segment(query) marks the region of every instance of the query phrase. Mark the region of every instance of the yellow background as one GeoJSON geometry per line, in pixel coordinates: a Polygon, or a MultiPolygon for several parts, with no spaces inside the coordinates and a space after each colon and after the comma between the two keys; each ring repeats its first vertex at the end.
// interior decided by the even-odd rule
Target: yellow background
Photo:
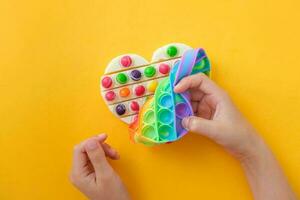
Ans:
{"type": "Polygon", "coordinates": [[[190,134],[177,143],[150,148],[130,143],[128,139],[127,127],[109,112],[99,94],[99,78],[102,74],[107,63],[115,56],[122,53],[135,52],[149,59],[155,49],[170,42],[182,42],[195,47],[204,47],[212,61],[213,71],[213,79],[228,91],[236,103],[258,130],[276,155],[296,192],[300,194],[300,75],[299,36],[300,6],[298,0],[214,0],[174,1],[148,0],[143,1],[55,0],[42,1],[38,0],[0,0],[0,190],[0,199],[6,200],[17,199],[85,199],[69,182],[68,177],[73,145],[86,138],[101,132],[109,133],[109,143],[119,150],[122,158],[112,163],[125,182],[133,198],[141,200],[168,199],[251,199],[251,194],[242,171],[238,163],[220,147],[200,136],[190,134]]]}

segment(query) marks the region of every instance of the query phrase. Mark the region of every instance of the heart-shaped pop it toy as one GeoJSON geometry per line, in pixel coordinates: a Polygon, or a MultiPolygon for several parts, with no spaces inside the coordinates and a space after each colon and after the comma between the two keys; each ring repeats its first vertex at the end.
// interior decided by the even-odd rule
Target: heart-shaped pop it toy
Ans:
{"type": "Polygon", "coordinates": [[[191,49],[186,51],[180,60],[176,61],[169,76],[160,82],[153,97],[149,98],[141,109],[139,114],[135,121],[130,125],[131,137],[133,141],[147,145],[152,145],[171,142],[177,140],[187,133],[187,130],[182,127],[182,118],[193,115],[193,112],[188,92],[177,94],[173,92],[175,85],[183,78],[187,76],[201,72],[209,75],[210,69],[210,63],[203,49],[191,49]]]}
{"type": "Polygon", "coordinates": [[[192,48],[184,44],[178,43],[171,43],[156,50],[153,54],[151,62],[149,62],[144,58],[135,54],[125,54],[117,57],[111,60],[106,68],[104,75],[101,78],[101,94],[112,113],[126,123],[131,124],[146,100],[153,95],[159,82],[161,82],[164,78],[168,76],[176,61],[179,60],[185,51],[192,48]]]}
{"type": "Polygon", "coordinates": [[[109,63],[101,80],[101,93],[110,110],[123,121],[130,125],[131,137],[133,141],[147,145],[152,145],[171,142],[177,140],[188,132],[181,126],[181,120],[185,117],[193,114],[188,93],[176,94],[173,91],[175,84],[184,77],[193,74],[201,72],[209,75],[210,71],[210,63],[203,49],[193,49],[185,44],[177,43],[173,43],[164,46],[155,51],[150,63],[141,56],[134,54],[127,54],[116,57],[109,63]]]}

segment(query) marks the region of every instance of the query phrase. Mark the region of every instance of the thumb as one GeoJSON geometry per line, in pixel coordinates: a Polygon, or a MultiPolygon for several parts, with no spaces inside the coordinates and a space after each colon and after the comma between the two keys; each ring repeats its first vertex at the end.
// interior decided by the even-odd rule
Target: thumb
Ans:
{"type": "Polygon", "coordinates": [[[192,116],[191,117],[187,117],[182,120],[182,126],[189,131],[199,134],[203,135],[209,138],[214,139],[215,135],[217,134],[219,130],[217,128],[218,126],[215,121],[205,119],[200,117],[192,116]]]}
{"type": "Polygon", "coordinates": [[[107,160],[106,161],[105,153],[102,148],[102,147],[96,139],[91,139],[87,141],[85,145],[85,149],[91,163],[94,168],[96,175],[97,178],[104,174],[108,170],[110,169],[110,166],[107,160]]]}

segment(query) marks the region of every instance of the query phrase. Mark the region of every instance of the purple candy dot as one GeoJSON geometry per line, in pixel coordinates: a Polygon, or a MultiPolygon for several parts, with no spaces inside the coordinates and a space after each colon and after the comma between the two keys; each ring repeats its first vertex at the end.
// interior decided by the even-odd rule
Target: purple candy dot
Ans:
{"type": "Polygon", "coordinates": [[[179,103],[178,105],[177,103],[175,110],[176,108],[176,114],[179,118],[183,119],[185,117],[189,116],[189,108],[187,104],[185,103],[179,103]]]}
{"type": "Polygon", "coordinates": [[[117,114],[119,115],[123,115],[126,111],[126,108],[124,104],[120,104],[118,105],[117,105],[115,109],[117,114]]]}
{"type": "Polygon", "coordinates": [[[132,79],[132,80],[137,81],[141,79],[141,72],[138,70],[134,70],[132,71],[131,71],[130,75],[132,79]]]}

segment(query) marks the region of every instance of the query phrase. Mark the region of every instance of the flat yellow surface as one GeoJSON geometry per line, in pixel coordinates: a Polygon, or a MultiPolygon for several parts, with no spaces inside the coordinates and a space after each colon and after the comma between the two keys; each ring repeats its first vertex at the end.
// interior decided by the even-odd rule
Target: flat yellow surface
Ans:
{"type": "Polygon", "coordinates": [[[99,77],[103,74],[106,64],[115,56],[122,53],[134,52],[149,58],[155,49],[170,42],[182,42],[195,47],[204,47],[212,61],[213,71],[213,79],[228,91],[236,103],[258,130],[276,155],[296,192],[300,194],[300,57],[299,0],[219,0],[170,1],[152,0],[139,1],[59,0],[0,0],[0,190],[0,200],[46,200],[85,199],[69,182],[68,177],[73,145],[86,138],[101,132],[109,133],[109,142],[121,152],[121,161],[111,162],[125,182],[133,198],[137,200],[172,199],[252,199],[251,194],[239,164],[220,147],[200,136],[189,134],[180,141],[173,144],[150,148],[129,143],[126,125],[113,116],[106,107],[99,93],[99,77]]]}

